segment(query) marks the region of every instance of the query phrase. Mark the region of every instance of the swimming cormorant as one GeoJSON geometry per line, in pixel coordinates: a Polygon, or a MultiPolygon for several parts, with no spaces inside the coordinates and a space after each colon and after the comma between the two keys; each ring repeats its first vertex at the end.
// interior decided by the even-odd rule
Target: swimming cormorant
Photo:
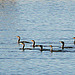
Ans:
{"type": "Polygon", "coordinates": [[[22,42],[23,43],[29,43],[31,42],[24,41],[20,41],[20,36],[15,36],[18,38],[18,42],[17,40],[18,44],[22,42]]]}

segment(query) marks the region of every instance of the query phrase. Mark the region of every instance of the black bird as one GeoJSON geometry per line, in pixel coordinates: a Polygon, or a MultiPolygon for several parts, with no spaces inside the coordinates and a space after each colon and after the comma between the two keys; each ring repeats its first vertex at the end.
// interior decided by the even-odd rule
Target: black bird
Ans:
{"type": "Polygon", "coordinates": [[[74,45],[75,43],[75,37],[73,37],[74,41],[74,45]]]}
{"type": "Polygon", "coordinates": [[[20,41],[20,36],[15,36],[18,38],[18,42],[17,40],[18,44],[21,43],[29,43],[31,42],[24,41],[20,41]]]}
{"type": "Polygon", "coordinates": [[[62,49],[67,48],[74,48],[72,47],[64,47],[64,42],[62,41],[58,41],[63,44],[62,45],[61,47],[62,49]]]}
{"type": "Polygon", "coordinates": [[[50,44],[51,49],[49,50],[52,52],[62,52],[62,50],[53,50],[52,44],[51,46],[50,44]]]}
{"type": "Polygon", "coordinates": [[[35,48],[33,47],[38,47],[38,45],[35,45],[35,41],[33,40],[31,40],[33,43],[32,47],[35,48]]]}
{"type": "Polygon", "coordinates": [[[19,43],[23,45],[24,46],[21,48],[19,48],[24,50],[22,51],[27,50],[33,50],[30,48],[23,48],[25,47],[25,43],[23,42],[19,43]]]}

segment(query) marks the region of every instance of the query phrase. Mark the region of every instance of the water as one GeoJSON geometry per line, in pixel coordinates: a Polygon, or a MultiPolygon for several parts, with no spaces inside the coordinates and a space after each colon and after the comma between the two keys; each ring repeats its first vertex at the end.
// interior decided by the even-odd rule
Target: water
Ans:
{"type": "MultiPolygon", "coordinates": [[[[40,52],[40,48],[37,50],[25,50],[24,52],[21,50],[18,49],[22,47],[22,45],[17,45],[17,40],[18,40],[16,36],[21,36],[21,40],[25,40],[31,42],[31,40],[35,40],[36,42],[36,44],[41,44],[43,45],[45,49],[50,49],[49,45],[57,46],[58,47],[53,47],[54,50],[61,50],[61,48],[58,48],[62,45],[58,42],[60,41],[64,41],[65,42],[65,46],[70,46],[75,47],[75,46],[73,43],[73,38],[75,35],[75,21],[74,23],[75,17],[75,1],[73,0],[66,0],[68,1],[62,0],[24,0],[0,0],[0,75],[67,75],[75,75],[75,52],[55,52],[51,53],[50,51],[46,51],[40,52]]],[[[65,49],[63,50],[71,51],[75,51],[75,48],[71,48],[73,49],[65,49]]],[[[26,44],[26,47],[29,48],[29,47],[32,48],[31,45],[33,44],[26,44]]]]}

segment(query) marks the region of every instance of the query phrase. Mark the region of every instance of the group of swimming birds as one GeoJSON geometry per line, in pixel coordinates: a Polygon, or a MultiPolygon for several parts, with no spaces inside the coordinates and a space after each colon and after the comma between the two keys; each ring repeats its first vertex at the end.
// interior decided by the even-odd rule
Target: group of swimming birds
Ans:
{"type": "MultiPolygon", "coordinates": [[[[35,45],[35,41],[33,40],[31,40],[33,43],[32,47],[35,48],[36,47],[40,47],[40,51],[45,51],[58,52],[66,52],[63,50],[53,50],[53,46],[52,45],[48,45],[52,48],[48,49],[43,49],[43,45],[35,45]]],[[[23,51],[27,49],[29,50],[33,50],[30,48],[24,48],[25,47],[25,43],[31,43],[27,41],[20,41],[20,36],[16,36],[18,39],[17,43],[20,44],[24,45],[22,46],[24,47],[20,49],[24,50],[23,51]]],[[[74,48],[72,47],[64,47],[64,42],[62,41],[58,41],[63,44],[61,46],[62,49],[67,48],[74,48]]],[[[74,43],[75,45],[75,41],[74,39],[74,43]]],[[[75,39],[75,37],[72,38],[75,39]]]]}

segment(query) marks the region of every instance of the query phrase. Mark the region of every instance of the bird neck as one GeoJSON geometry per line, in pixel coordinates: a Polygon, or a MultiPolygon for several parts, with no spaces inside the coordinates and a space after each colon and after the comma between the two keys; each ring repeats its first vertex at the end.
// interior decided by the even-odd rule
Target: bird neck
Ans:
{"type": "Polygon", "coordinates": [[[18,43],[20,43],[20,38],[18,38],[18,43]]]}
{"type": "Polygon", "coordinates": [[[63,42],[61,48],[63,49],[64,48],[64,44],[63,42]]]}
{"type": "Polygon", "coordinates": [[[35,40],[33,43],[33,47],[35,47],[35,40]]]}
{"type": "Polygon", "coordinates": [[[75,41],[74,39],[74,43],[75,45],[75,41]]]}
{"type": "Polygon", "coordinates": [[[51,47],[50,51],[52,52],[53,51],[53,47],[51,47]]]}
{"type": "Polygon", "coordinates": [[[23,49],[24,51],[25,44],[23,44],[23,49]]]}
{"type": "Polygon", "coordinates": [[[41,49],[39,50],[43,50],[43,46],[40,46],[41,49]]]}

